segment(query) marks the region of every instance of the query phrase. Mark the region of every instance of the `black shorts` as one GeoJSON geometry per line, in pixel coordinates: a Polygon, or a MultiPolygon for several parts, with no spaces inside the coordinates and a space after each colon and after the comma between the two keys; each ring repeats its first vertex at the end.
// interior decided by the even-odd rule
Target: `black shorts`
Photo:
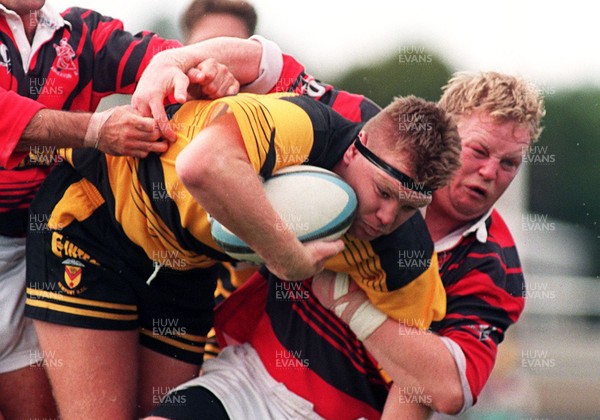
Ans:
{"type": "Polygon", "coordinates": [[[94,208],[89,217],[79,221],[75,220],[60,230],[52,230],[41,222],[49,220],[49,214],[68,186],[82,178],[68,166],[62,166],[51,173],[30,208],[32,223],[27,241],[27,287],[26,316],[37,320],[76,327],[105,330],[140,330],[140,344],[162,354],[190,363],[201,365],[206,337],[213,324],[214,292],[218,275],[217,266],[181,271],[165,267],[157,267],[141,248],[130,241],[112,220],[106,203],[94,208]],[[147,281],[153,274],[157,274],[149,285],[147,281]]]}

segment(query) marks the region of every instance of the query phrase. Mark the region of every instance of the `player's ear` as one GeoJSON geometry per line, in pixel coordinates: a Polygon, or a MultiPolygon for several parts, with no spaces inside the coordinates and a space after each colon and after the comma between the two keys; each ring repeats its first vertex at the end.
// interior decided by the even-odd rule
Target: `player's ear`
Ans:
{"type": "MultiPolygon", "coordinates": [[[[343,155],[343,160],[345,164],[348,164],[359,155],[359,154],[358,150],[353,142],[343,155]]],[[[365,142],[364,141],[365,135],[364,131],[360,131],[358,135],[359,141],[365,142]]]]}

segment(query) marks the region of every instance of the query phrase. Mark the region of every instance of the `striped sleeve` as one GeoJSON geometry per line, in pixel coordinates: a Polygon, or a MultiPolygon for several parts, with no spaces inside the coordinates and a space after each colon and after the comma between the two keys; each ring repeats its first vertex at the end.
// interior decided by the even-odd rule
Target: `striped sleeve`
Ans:
{"type": "Polygon", "coordinates": [[[345,250],[327,262],[326,269],[337,272],[346,272],[365,292],[373,304],[391,318],[421,329],[427,329],[432,322],[444,318],[446,307],[446,297],[438,268],[437,257],[433,250],[433,245],[421,215],[417,212],[413,217],[394,232],[370,242],[361,241],[349,235],[344,236],[345,250]]]}
{"type": "Polygon", "coordinates": [[[494,211],[491,216],[487,242],[481,243],[472,235],[463,239],[459,245],[448,252],[440,253],[441,272],[447,295],[447,315],[443,320],[432,325],[432,329],[442,336],[450,339],[461,347],[465,360],[464,372],[475,401],[490,376],[496,358],[498,346],[503,340],[507,329],[519,319],[524,307],[524,280],[518,255],[510,233],[499,215],[494,211]]]}
{"type": "MultiPolygon", "coordinates": [[[[225,111],[232,112],[239,127],[250,162],[254,170],[264,178],[268,178],[274,172],[281,168],[306,162],[313,146],[314,134],[311,119],[302,107],[281,99],[281,95],[265,95],[239,94],[235,96],[222,98],[212,101],[192,101],[184,104],[174,116],[171,123],[180,137],[187,143],[192,139],[215,118],[225,111]]],[[[281,94],[286,97],[291,94],[281,94]]]]}
{"type": "Polygon", "coordinates": [[[283,67],[280,78],[271,92],[291,92],[301,95],[310,97],[331,107],[342,116],[351,121],[356,122],[366,121],[378,113],[381,109],[378,105],[362,95],[351,93],[336,89],[332,86],[326,83],[321,82],[310,74],[306,72],[304,66],[300,63],[292,56],[283,53],[283,67]]]}
{"type": "Polygon", "coordinates": [[[94,11],[72,8],[65,13],[64,18],[69,21],[78,20],[83,20],[83,25],[73,25],[91,33],[81,35],[80,39],[76,34],[71,35],[82,45],[90,39],[94,48],[76,48],[84,54],[94,54],[85,62],[93,64],[91,68],[82,69],[83,73],[93,75],[93,90],[99,94],[120,93],[129,94],[134,92],[135,84],[154,55],[163,50],[181,46],[180,42],[173,40],[165,40],[151,32],[143,31],[135,35],[125,31],[121,21],[110,17],[104,16],[94,11]]]}

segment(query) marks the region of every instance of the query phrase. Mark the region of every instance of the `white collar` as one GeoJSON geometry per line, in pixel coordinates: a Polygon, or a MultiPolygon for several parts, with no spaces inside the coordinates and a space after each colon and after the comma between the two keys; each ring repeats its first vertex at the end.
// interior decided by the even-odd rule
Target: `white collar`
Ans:
{"type": "Polygon", "coordinates": [[[24,69],[27,74],[30,62],[34,54],[40,47],[54,36],[55,31],[67,25],[71,28],[71,24],[64,19],[52,6],[47,3],[38,11],[38,23],[32,44],[30,44],[26,36],[21,17],[14,11],[6,8],[4,5],[0,4],[0,13],[5,16],[16,42],[20,52],[24,69]]]}
{"type": "MultiPolygon", "coordinates": [[[[53,30],[58,29],[66,25],[71,26],[69,22],[64,20],[62,16],[49,4],[45,2],[45,5],[39,10],[38,15],[38,27],[48,27],[53,30]]],[[[12,10],[7,8],[2,4],[0,4],[0,13],[9,16],[19,17],[16,12],[12,10]]]]}
{"type": "Polygon", "coordinates": [[[477,240],[482,243],[487,242],[488,234],[486,224],[487,219],[489,218],[493,210],[493,206],[480,218],[472,224],[467,224],[462,226],[435,242],[435,252],[443,252],[452,248],[458,244],[462,238],[474,233],[475,233],[477,240]]]}

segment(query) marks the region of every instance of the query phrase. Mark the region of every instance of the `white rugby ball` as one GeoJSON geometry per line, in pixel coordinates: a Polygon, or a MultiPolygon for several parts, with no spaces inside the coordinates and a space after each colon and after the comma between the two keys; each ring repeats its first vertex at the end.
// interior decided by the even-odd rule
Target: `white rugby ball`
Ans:
{"type": "MultiPolygon", "coordinates": [[[[358,204],[356,195],[352,188],[338,175],[326,169],[308,165],[298,165],[285,168],[275,173],[263,183],[264,188],[267,198],[280,217],[280,221],[275,228],[282,229],[286,227],[292,231],[301,242],[306,242],[314,240],[333,240],[342,236],[351,226],[358,204]]],[[[211,223],[212,237],[222,250],[235,259],[257,263],[264,262],[251,248],[217,220],[212,218],[211,223]]]]}

